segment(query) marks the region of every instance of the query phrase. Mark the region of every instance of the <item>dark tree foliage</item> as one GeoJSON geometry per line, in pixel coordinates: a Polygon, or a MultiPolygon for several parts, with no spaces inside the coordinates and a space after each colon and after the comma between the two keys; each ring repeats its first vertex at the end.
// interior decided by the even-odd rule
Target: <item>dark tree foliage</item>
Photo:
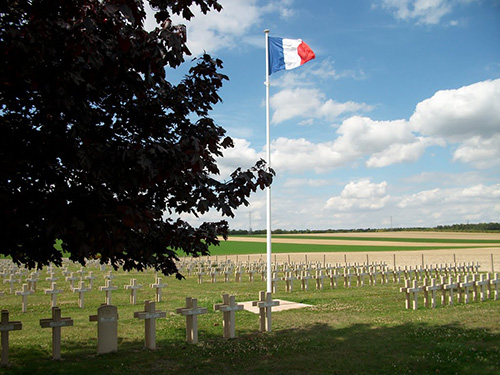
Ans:
{"type": "Polygon", "coordinates": [[[220,73],[222,62],[207,55],[198,58],[181,82],[175,85],[167,81],[166,68],[177,68],[188,54],[184,27],[172,25],[170,15],[177,14],[188,20],[193,16],[190,7],[198,7],[204,12],[222,9],[216,0],[148,0],[156,12],[157,28],[151,32],[144,31],[145,13],[142,0],[5,0],[0,5],[1,96],[0,155],[0,209],[2,214],[0,253],[11,256],[16,263],[38,268],[49,263],[61,264],[62,253],[53,246],[56,239],[62,240],[62,247],[72,260],[85,264],[86,260],[95,257],[127,270],[149,267],[181,277],[174,264],[179,251],[195,256],[208,254],[208,247],[227,235],[227,221],[207,222],[195,228],[177,217],[182,213],[205,213],[211,208],[229,217],[237,207],[248,204],[249,194],[272,183],[272,174],[262,160],[249,170],[236,170],[229,181],[220,181],[214,178],[219,172],[215,160],[227,147],[233,147],[232,141],[209,116],[209,112],[221,99],[217,93],[226,77],[220,73]]]}

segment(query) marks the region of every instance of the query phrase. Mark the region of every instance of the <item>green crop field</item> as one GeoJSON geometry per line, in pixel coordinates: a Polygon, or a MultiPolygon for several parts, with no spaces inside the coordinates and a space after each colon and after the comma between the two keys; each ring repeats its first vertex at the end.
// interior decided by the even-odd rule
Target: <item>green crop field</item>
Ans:
{"type": "MultiPolygon", "coordinates": [[[[273,253],[290,253],[339,252],[343,253],[348,252],[367,252],[390,251],[409,251],[426,250],[430,247],[422,246],[378,246],[368,245],[364,246],[360,245],[331,245],[281,243],[272,243],[272,249],[273,253]]],[[[210,249],[211,255],[232,255],[255,254],[266,254],[266,243],[254,242],[224,241],[218,246],[212,246],[210,249]]],[[[458,248],[451,246],[440,246],[439,249],[453,249],[458,248]]],[[[478,248],[487,246],[474,244],[473,247],[478,248]]]]}

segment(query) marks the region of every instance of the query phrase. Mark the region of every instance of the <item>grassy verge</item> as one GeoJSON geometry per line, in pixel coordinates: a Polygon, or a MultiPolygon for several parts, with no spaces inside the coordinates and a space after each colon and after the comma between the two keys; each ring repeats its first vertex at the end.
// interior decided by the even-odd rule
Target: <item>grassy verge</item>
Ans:
{"type": "Polygon", "coordinates": [[[96,289],[104,283],[103,274],[94,269],[97,278],[93,290],[85,295],[85,309],[78,309],[77,295],[70,292],[68,282],[59,281],[58,286],[65,289],[57,298],[63,314],[74,319],[74,327],[62,328],[62,362],[51,361],[51,331],[39,327],[39,319],[50,317],[50,297],[42,293],[49,283],[41,280],[36,294],[29,297],[28,313],[21,313],[21,297],[7,294],[1,298],[3,309],[10,309],[10,320],[22,320],[23,330],[10,333],[10,367],[0,371],[5,374],[118,374],[122,375],[153,374],[340,374],[460,374],[491,375],[500,373],[500,301],[489,301],[413,311],[405,310],[398,284],[316,290],[285,293],[283,284],[278,285],[278,293],[273,297],[311,304],[309,308],[273,313],[273,333],[258,333],[258,317],[247,311],[236,312],[236,340],[222,340],[222,314],[213,310],[213,304],[221,302],[221,293],[235,294],[238,302],[258,299],[258,291],[266,289],[264,281],[248,282],[246,275],[242,283],[198,283],[194,276],[182,281],[168,278],[163,300],[156,308],[167,312],[167,318],[157,320],[157,342],[161,349],[154,352],[143,349],[144,322],[133,318],[133,312],[143,310],[143,304],[129,305],[129,292],[123,288],[134,277],[145,287],[138,292],[138,300],[152,299],[155,293],[147,286],[154,281],[154,273],[133,273],[117,272],[113,282],[119,289],[113,293],[113,303],[119,309],[119,353],[96,356],[97,324],[88,320],[104,300],[104,293],[96,289]],[[200,316],[198,320],[200,343],[194,346],[185,342],[185,319],[173,312],[184,305],[186,296],[197,298],[199,306],[208,307],[208,314],[200,316]]]}

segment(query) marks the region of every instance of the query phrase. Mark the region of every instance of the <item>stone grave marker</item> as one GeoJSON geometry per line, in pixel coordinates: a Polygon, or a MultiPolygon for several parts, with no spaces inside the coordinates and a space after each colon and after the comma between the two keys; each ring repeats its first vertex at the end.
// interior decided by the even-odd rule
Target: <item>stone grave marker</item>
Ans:
{"type": "Polygon", "coordinates": [[[499,298],[499,290],[500,278],[498,273],[496,273],[494,278],[491,278],[490,281],[490,287],[489,285],[490,293],[490,298],[494,298],[494,300],[498,300],[499,298]],[[494,288],[494,297],[491,295],[492,293],[491,289],[494,288]]]}
{"type": "Polygon", "coordinates": [[[51,289],[47,289],[45,290],[45,294],[50,294],[51,296],[51,307],[56,307],[57,305],[57,294],[59,294],[63,292],[63,290],[57,288],[56,282],[52,282],[51,285],[51,289]]]}
{"type": "Polygon", "coordinates": [[[51,284],[56,282],[56,281],[60,279],[54,275],[56,274],[54,272],[50,272],[49,275],[49,277],[46,277],[45,280],[50,282],[51,284]]]}
{"type": "Polygon", "coordinates": [[[149,301],[145,301],[145,306],[144,311],[140,312],[134,312],[134,318],[143,319],[145,322],[145,347],[152,350],[156,350],[156,319],[166,317],[166,313],[155,309],[155,302],[149,301]]]}
{"type": "Polygon", "coordinates": [[[423,290],[423,288],[417,286],[417,280],[413,280],[413,284],[412,286],[412,281],[406,278],[405,283],[405,287],[400,288],[401,292],[405,293],[405,299],[406,303],[405,305],[407,309],[410,309],[410,305],[413,305],[413,310],[417,310],[418,309],[418,305],[417,294],[423,290]]]}
{"type": "Polygon", "coordinates": [[[52,354],[54,360],[61,360],[61,327],[73,326],[73,320],[70,318],[64,317],[66,318],[61,317],[61,309],[57,307],[52,307],[52,318],[40,319],[40,326],[43,328],[52,328],[52,354]]]}
{"type": "Polygon", "coordinates": [[[186,317],[186,337],[187,341],[196,344],[198,341],[198,328],[197,319],[198,315],[207,313],[207,308],[203,307],[198,307],[197,300],[187,296],[186,301],[186,306],[182,308],[177,308],[176,313],[180,314],[186,317]]]}
{"type": "Polygon", "coordinates": [[[158,278],[157,276],[156,281],[156,283],[152,284],[150,284],[150,287],[155,289],[155,301],[157,302],[161,302],[162,296],[162,289],[168,285],[164,283],[162,283],[162,278],[158,278]]]}
{"type": "Polygon", "coordinates": [[[97,354],[104,354],[112,352],[117,352],[117,336],[118,326],[117,322],[119,317],[116,306],[103,304],[98,309],[97,315],[93,315],[89,316],[89,321],[96,321],[98,330],[98,341],[97,354]]]}
{"type": "Polygon", "coordinates": [[[272,326],[272,307],[279,306],[280,302],[272,300],[272,294],[268,292],[262,291],[260,293],[260,300],[252,302],[252,305],[259,308],[260,326],[260,332],[271,332],[272,326]]]}
{"type": "Polygon", "coordinates": [[[458,283],[454,282],[456,283],[453,282],[453,277],[450,276],[448,280],[448,284],[444,283],[443,288],[443,290],[447,290],[449,293],[449,304],[452,305],[454,304],[454,291],[455,291],[459,288],[458,283]]]}
{"type": "Polygon", "coordinates": [[[476,282],[477,286],[480,288],[480,299],[481,301],[485,301],[487,297],[487,288],[490,284],[490,280],[487,278],[485,274],[481,274],[481,276],[480,280],[476,282]]]}
{"type": "Polygon", "coordinates": [[[107,278],[105,282],[105,286],[98,287],[100,291],[105,291],[105,304],[110,305],[112,304],[112,291],[114,291],[118,289],[118,288],[112,285],[112,280],[111,278],[107,278]]]}
{"type": "Polygon", "coordinates": [[[214,310],[223,312],[223,339],[235,338],[235,312],[238,311],[243,310],[244,306],[236,304],[234,295],[223,294],[223,304],[214,304],[214,310]]]}
{"type": "Polygon", "coordinates": [[[464,282],[459,284],[459,285],[463,292],[463,295],[465,295],[465,298],[464,302],[465,304],[469,303],[470,293],[470,288],[472,288],[475,284],[476,283],[472,280],[470,280],[470,276],[468,275],[465,276],[465,280],[464,282]]]}
{"type": "Polygon", "coordinates": [[[281,278],[285,281],[285,291],[288,292],[292,292],[293,290],[293,281],[297,279],[294,275],[292,271],[289,271],[284,274],[286,275],[281,278]]]}
{"type": "Polygon", "coordinates": [[[235,282],[241,282],[241,276],[243,272],[243,270],[238,266],[235,271],[235,282]]]}
{"type": "Polygon", "coordinates": [[[350,268],[346,267],[344,270],[344,286],[348,288],[352,287],[351,286],[351,278],[356,276],[356,273],[352,271],[351,270],[350,268]]]}
{"type": "Polygon", "coordinates": [[[197,273],[198,277],[198,283],[201,284],[203,283],[203,276],[207,274],[206,273],[201,271],[201,270],[197,273]]]}
{"type": "Polygon", "coordinates": [[[299,278],[301,281],[301,289],[304,291],[308,291],[308,281],[312,278],[309,273],[308,271],[302,271],[302,274],[300,278],[299,278]]]}
{"type": "Polygon", "coordinates": [[[317,270],[316,273],[315,277],[316,283],[316,288],[319,290],[323,290],[323,279],[327,277],[328,276],[324,275],[322,270],[317,270]]]}
{"type": "Polygon", "coordinates": [[[71,276],[67,276],[65,279],[65,280],[70,282],[70,289],[74,289],[74,285],[75,281],[79,280],[80,278],[73,272],[71,272],[71,276]]]}
{"type": "Polygon", "coordinates": [[[33,292],[35,293],[36,292],[38,277],[37,277],[38,275],[34,272],[32,272],[28,278],[26,280],[28,284],[28,289],[33,292]]]}
{"type": "Polygon", "coordinates": [[[430,307],[435,309],[436,305],[436,295],[437,291],[442,289],[442,285],[438,284],[437,283],[435,278],[431,278],[431,285],[425,286],[423,288],[426,292],[430,293],[430,303],[431,301],[430,307]]]}
{"type": "Polygon", "coordinates": [[[10,290],[10,294],[14,294],[14,284],[18,282],[14,277],[15,276],[11,274],[8,279],[4,279],[3,281],[4,285],[6,283],[10,284],[9,288],[10,290]]]}
{"type": "Polygon", "coordinates": [[[328,276],[330,279],[330,286],[332,289],[337,287],[338,285],[338,278],[342,277],[341,276],[337,271],[337,269],[335,268],[329,270],[329,274],[328,276]]]}
{"type": "Polygon", "coordinates": [[[89,271],[89,275],[85,276],[84,279],[89,281],[89,289],[92,289],[93,287],[93,280],[97,278],[93,275],[93,271],[89,271]]]}
{"type": "Polygon", "coordinates": [[[72,290],[74,293],[77,292],[79,293],[78,302],[79,309],[80,308],[84,308],[84,293],[90,291],[90,288],[85,288],[85,283],[84,281],[80,281],[79,283],[79,287],[77,288],[73,288],[72,290]]]}
{"type": "Polygon", "coordinates": [[[7,366],[9,362],[9,331],[20,330],[22,329],[22,323],[19,321],[9,321],[9,310],[2,310],[1,313],[0,329],[1,335],[1,345],[2,349],[1,358],[1,366],[7,366]]]}
{"type": "Polygon", "coordinates": [[[137,284],[137,279],[131,279],[130,281],[130,285],[125,285],[123,289],[130,290],[130,302],[133,306],[134,305],[136,304],[137,294],[137,290],[142,288],[142,285],[137,284]]]}
{"type": "Polygon", "coordinates": [[[28,295],[34,294],[34,292],[30,290],[29,289],[28,284],[23,284],[22,290],[20,291],[16,291],[15,294],[17,295],[21,295],[22,297],[22,312],[25,313],[27,312],[27,299],[28,295]]]}

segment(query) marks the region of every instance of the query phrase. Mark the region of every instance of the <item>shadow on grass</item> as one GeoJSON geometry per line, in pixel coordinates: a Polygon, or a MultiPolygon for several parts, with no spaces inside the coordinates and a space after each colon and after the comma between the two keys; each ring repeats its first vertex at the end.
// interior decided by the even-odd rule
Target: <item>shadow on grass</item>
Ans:
{"type": "Polygon", "coordinates": [[[405,325],[376,327],[364,323],[336,329],[326,324],[317,324],[299,329],[282,330],[264,334],[246,334],[229,341],[200,332],[201,343],[194,345],[177,341],[162,339],[158,340],[159,350],[152,352],[142,348],[142,342],[132,341],[119,343],[119,353],[99,356],[95,355],[95,341],[87,344],[65,343],[64,361],[56,362],[49,359],[50,353],[39,350],[33,342],[16,352],[11,367],[4,370],[6,374],[184,374],[374,374],[453,374],[500,375],[500,335],[483,329],[465,329],[458,324],[435,326],[414,323],[405,325]]]}

